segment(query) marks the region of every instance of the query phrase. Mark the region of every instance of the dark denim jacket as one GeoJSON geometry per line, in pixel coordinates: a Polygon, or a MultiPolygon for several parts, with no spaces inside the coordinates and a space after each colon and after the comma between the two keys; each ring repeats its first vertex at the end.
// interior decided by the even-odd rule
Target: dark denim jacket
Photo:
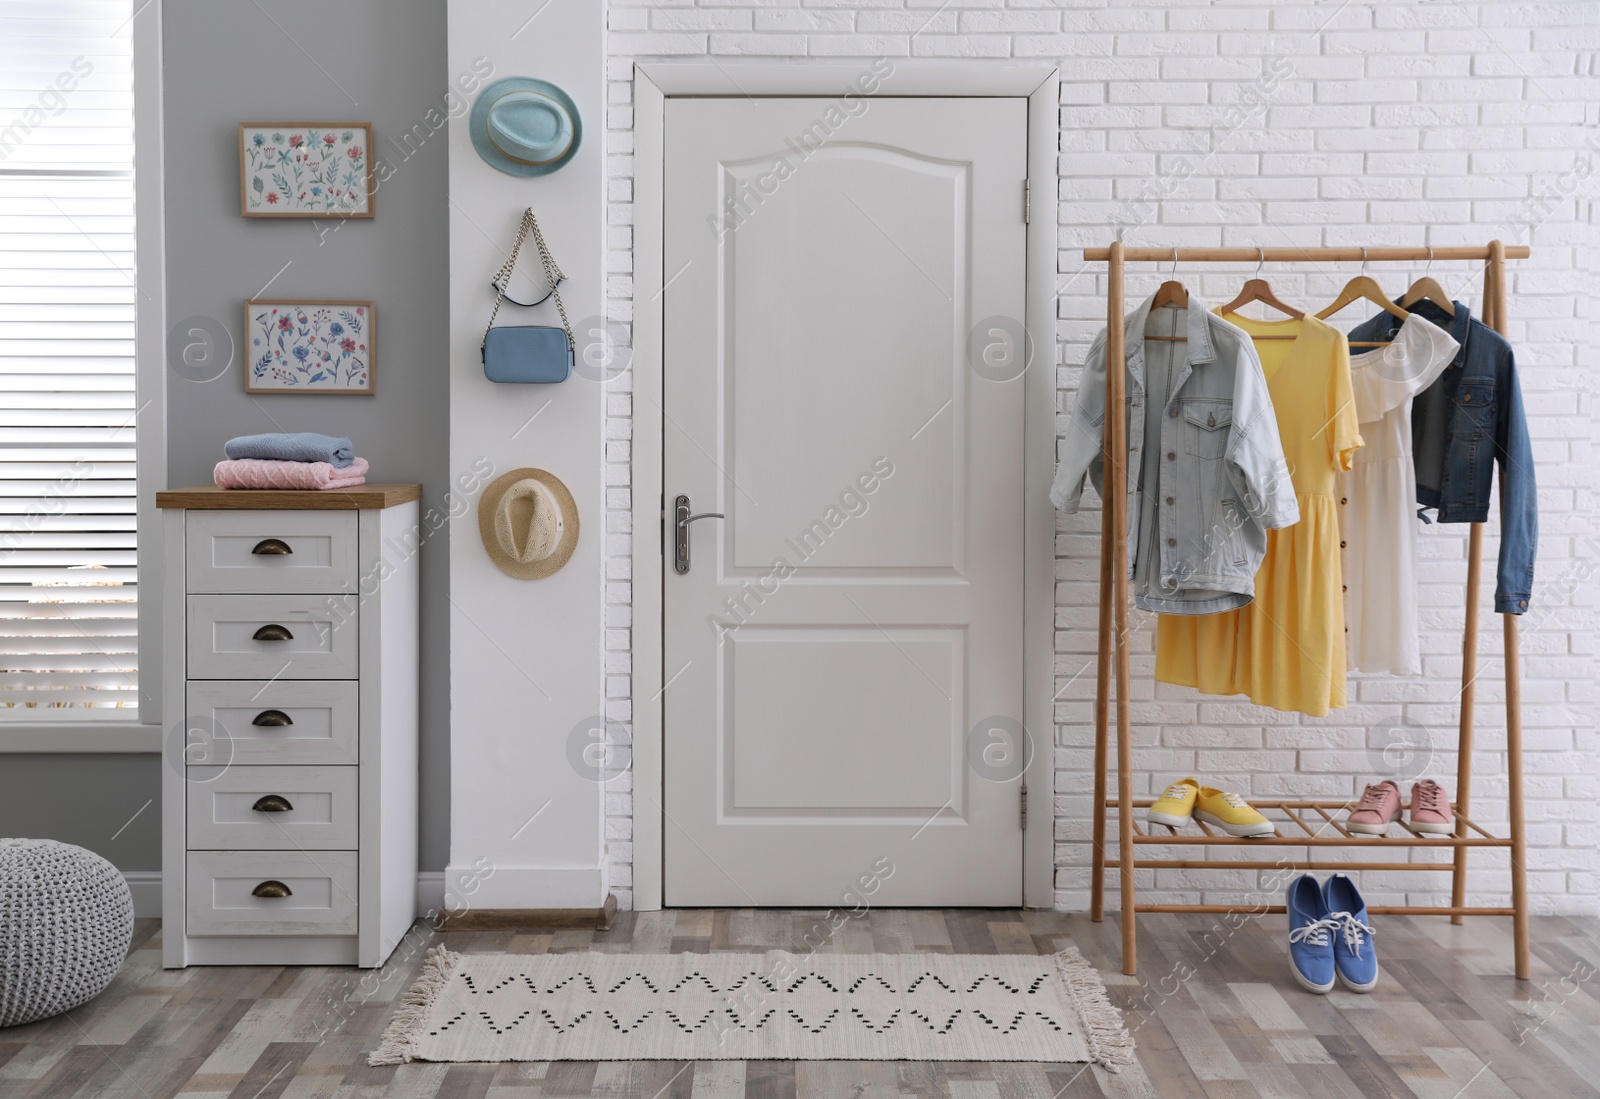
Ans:
{"type": "MultiPolygon", "coordinates": [[[[1432,301],[1423,300],[1408,308],[1449,332],[1460,346],[1456,356],[1434,384],[1417,396],[1412,407],[1413,444],[1418,504],[1437,510],[1440,523],[1485,522],[1488,516],[1493,465],[1500,464],[1500,542],[1495,601],[1496,612],[1522,614],[1530,602],[1538,535],[1536,484],[1530,440],[1512,348],[1502,336],[1473,318],[1465,305],[1456,301],[1454,318],[1432,301]]],[[[1390,340],[1403,322],[1389,313],[1381,313],[1350,332],[1350,340],[1390,340]]]]}

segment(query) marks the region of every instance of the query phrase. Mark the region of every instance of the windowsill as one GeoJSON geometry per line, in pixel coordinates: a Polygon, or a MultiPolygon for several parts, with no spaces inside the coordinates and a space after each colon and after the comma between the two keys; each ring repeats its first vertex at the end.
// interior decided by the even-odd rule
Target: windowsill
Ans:
{"type": "Polygon", "coordinates": [[[116,718],[30,722],[24,721],[0,721],[0,754],[19,753],[152,753],[161,751],[161,729],[158,725],[142,724],[120,717],[116,718]]]}

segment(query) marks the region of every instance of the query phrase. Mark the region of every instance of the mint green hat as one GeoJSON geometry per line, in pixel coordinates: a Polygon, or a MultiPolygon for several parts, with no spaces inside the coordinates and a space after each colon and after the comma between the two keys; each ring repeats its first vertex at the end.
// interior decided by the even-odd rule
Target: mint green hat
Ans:
{"type": "Polygon", "coordinates": [[[537,176],[554,172],[567,163],[579,148],[582,134],[579,112],[570,96],[554,84],[533,78],[507,77],[486,86],[475,101],[469,119],[469,132],[475,149],[486,162],[504,173],[521,176],[537,176]]]}

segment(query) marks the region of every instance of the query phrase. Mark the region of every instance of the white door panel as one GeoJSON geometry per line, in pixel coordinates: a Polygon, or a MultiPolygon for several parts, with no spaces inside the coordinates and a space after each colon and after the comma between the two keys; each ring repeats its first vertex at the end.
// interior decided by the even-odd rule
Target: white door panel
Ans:
{"type": "Polygon", "coordinates": [[[919,627],[764,627],[752,624],[727,634],[722,653],[724,727],[722,751],[726,762],[722,817],[787,817],[811,821],[897,818],[918,826],[960,795],[965,729],[955,720],[963,655],[960,630],[919,627]]]}
{"type": "Polygon", "coordinates": [[[872,903],[1005,905],[1021,901],[1020,769],[969,764],[975,725],[983,739],[1022,715],[1022,385],[972,370],[968,336],[983,318],[1024,316],[1026,101],[998,99],[876,99],[818,150],[801,140],[826,105],[813,99],[673,99],[666,106],[664,294],[664,469],[667,504],[686,493],[694,511],[723,513],[690,525],[691,569],[665,574],[665,900],[697,905],[832,905],[869,873],[880,880],[872,903]]]}

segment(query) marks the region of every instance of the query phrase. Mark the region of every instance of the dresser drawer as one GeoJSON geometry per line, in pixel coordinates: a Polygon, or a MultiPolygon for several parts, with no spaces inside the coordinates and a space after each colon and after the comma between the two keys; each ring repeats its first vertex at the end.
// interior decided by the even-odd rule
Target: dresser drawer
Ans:
{"type": "Polygon", "coordinates": [[[188,512],[186,526],[186,562],[187,590],[192,593],[353,593],[357,591],[357,517],[353,512],[196,510],[188,512]]]}
{"type": "Polygon", "coordinates": [[[186,870],[187,934],[191,936],[290,935],[354,934],[356,930],[357,857],[354,852],[285,852],[211,851],[188,853],[186,870]]]}
{"type": "Polygon", "coordinates": [[[350,850],[358,847],[358,768],[305,766],[205,767],[191,766],[186,770],[187,842],[188,849],[293,850],[350,850]]]}
{"type": "Polygon", "coordinates": [[[352,765],[358,763],[358,684],[354,681],[216,681],[191,681],[186,684],[187,726],[184,761],[192,765],[352,765]]]}
{"type": "Polygon", "coordinates": [[[358,676],[357,598],[349,595],[192,595],[187,597],[187,674],[189,679],[352,679],[358,676]]]}

